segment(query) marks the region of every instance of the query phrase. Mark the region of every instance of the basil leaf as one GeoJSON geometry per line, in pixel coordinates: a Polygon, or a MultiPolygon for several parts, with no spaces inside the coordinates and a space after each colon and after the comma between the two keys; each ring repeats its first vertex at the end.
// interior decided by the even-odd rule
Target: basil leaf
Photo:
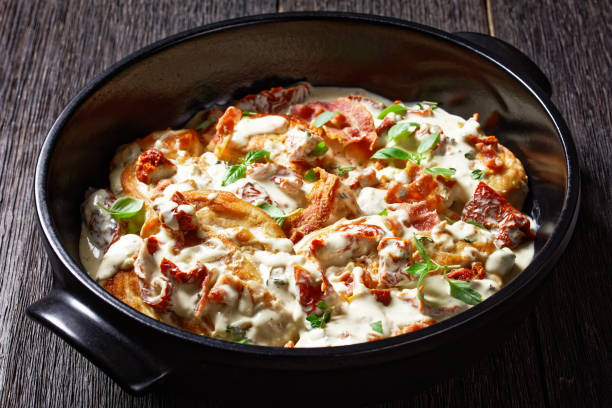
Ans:
{"type": "Polygon", "coordinates": [[[484,178],[485,174],[483,170],[482,170],[476,169],[478,170],[473,170],[471,174],[473,179],[476,180],[481,180],[484,178]]]}
{"type": "Polygon", "coordinates": [[[337,175],[340,177],[344,176],[346,174],[350,171],[351,171],[355,169],[355,167],[350,166],[348,167],[340,167],[339,166],[337,175]]]}
{"type": "Polygon", "coordinates": [[[222,186],[226,186],[235,182],[245,177],[247,169],[246,165],[242,164],[238,165],[232,165],[226,173],[222,182],[222,186]]]}
{"type": "Polygon", "coordinates": [[[475,157],[473,153],[472,152],[468,152],[463,155],[468,159],[470,160],[474,160],[475,157]]]}
{"type": "Polygon", "coordinates": [[[416,103],[420,110],[424,110],[424,108],[422,104],[420,103],[416,103]]]}
{"type": "Polygon", "coordinates": [[[312,329],[317,328],[324,328],[326,327],[326,323],[331,319],[331,315],[329,312],[325,312],[322,316],[319,316],[313,313],[309,314],[305,319],[311,323],[311,327],[312,329]]]}
{"type": "Polygon", "coordinates": [[[436,145],[439,139],[439,132],[434,132],[436,133],[431,134],[424,139],[421,143],[417,149],[417,153],[422,154],[426,152],[436,145]]]}
{"type": "Polygon", "coordinates": [[[401,114],[405,113],[407,109],[404,105],[400,104],[392,104],[386,108],[382,111],[380,113],[377,117],[377,119],[384,119],[385,116],[390,113],[394,113],[401,114]]]}
{"type": "Polygon", "coordinates": [[[393,126],[389,129],[388,134],[389,139],[393,140],[397,140],[406,137],[410,135],[420,127],[419,123],[411,122],[407,123],[403,121],[402,123],[398,123],[393,126]]]}
{"type": "Polygon", "coordinates": [[[475,305],[483,301],[480,293],[473,289],[471,287],[469,283],[464,281],[459,280],[455,280],[447,278],[450,288],[450,295],[455,298],[464,302],[469,305],[475,305]]]}
{"type": "Polygon", "coordinates": [[[415,275],[419,275],[427,271],[428,267],[427,262],[423,261],[414,264],[410,266],[406,269],[403,271],[406,273],[415,275]]]}
{"type": "Polygon", "coordinates": [[[465,222],[469,224],[471,224],[477,227],[488,231],[488,228],[481,224],[476,221],[470,220],[466,220],[465,222]]]}
{"type": "Polygon", "coordinates": [[[417,238],[415,234],[414,240],[415,244],[419,253],[426,263],[429,265],[435,264],[427,254],[423,245],[421,241],[421,238],[417,238]]]}
{"type": "Polygon", "coordinates": [[[108,210],[102,206],[100,207],[108,212],[115,218],[123,219],[124,218],[130,218],[136,215],[143,207],[143,200],[126,196],[127,197],[122,197],[116,200],[108,210]]]}
{"type": "Polygon", "coordinates": [[[463,240],[468,243],[473,243],[474,241],[474,239],[469,237],[465,237],[463,240]]]}
{"type": "Polygon", "coordinates": [[[262,209],[282,227],[286,218],[294,214],[301,209],[297,209],[286,215],[285,215],[283,211],[275,206],[265,202],[262,203],[257,206],[262,209]]]}
{"type": "Polygon", "coordinates": [[[247,165],[255,163],[263,158],[269,159],[270,157],[270,152],[263,150],[255,150],[248,152],[243,161],[242,162],[247,165]]]}
{"type": "Polygon", "coordinates": [[[339,114],[339,112],[335,112],[325,111],[317,116],[314,121],[313,125],[318,128],[323,126],[324,125],[329,121],[339,114]]]}
{"type": "Polygon", "coordinates": [[[205,129],[217,120],[217,118],[215,115],[211,115],[206,121],[204,121],[194,128],[197,130],[204,129],[205,129]]]}
{"type": "Polygon", "coordinates": [[[310,154],[315,157],[322,156],[327,152],[329,148],[328,147],[324,141],[320,142],[319,142],[311,152],[310,154]]]}
{"type": "Polygon", "coordinates": [[[321,301],[317,302],[317,307],[322,310],[324,310],[328,308],[328,304],[324,301],[321,301]]]}
{"type": "Polygon", "coordinates": [[[310,168],[304,175],[304,179],[313,182],[317,181],[317,177],[315,173],[313,168],[310,168]]]}
{"type": "Polygon", "coordinates": [[[370,326],[372,329],[372,330],[381,334],[383,333],[382,324],[381,320],[370,324],[370,326]]]}
{"type": "Polygon", "coordinates": [[[456,171],[455,169],[451,168],[426,168],[425,171],[431,174],[441,175],[446,176],[451,176],[455,175],[456,171]]]}
{"type": "Polygon", "coordinates": [[[379,211],[378,215],[383,216],[387,216],[388,214],[388,212],[386,208],[384,209],[380,212],[379,211]]]}
{"type": "Polygon", "coordinates": [[[256,114],[256,112],[244,111],[242,111],[242,116],[251,116],[256,114]]]}
{"type": "Polygon", "coordinates": [[[392,159],[409,160],[413,157],[410,153],[398,148],[394,147],[385,147],[385,148],[378,150],[375,154],[370,157],[373,159],[392,159]]]}

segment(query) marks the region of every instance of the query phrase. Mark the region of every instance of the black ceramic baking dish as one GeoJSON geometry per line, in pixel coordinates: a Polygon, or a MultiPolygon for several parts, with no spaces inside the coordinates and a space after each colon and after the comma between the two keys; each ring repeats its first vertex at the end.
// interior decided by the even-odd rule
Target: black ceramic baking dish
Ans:
{"type": "Polygon", "coordinates": [[[132,54],[95,79],[72,100],[55,123],[42,147],[36,171],[35,192],[38,217],[54,272],[53,291],[28,308],[28,315],[63,338],[130,392],[139,393],[161,384],[192,384],[203,389],[247,389],[296,391],[296,384],[316,384],[329,380],[354,387],[399,381],[404,388],[448,372],[504,338],[525,315],[540,283],[557,261],[570,240],[578,214],[580,194],[579,171],[575,148],[565,123],[550,100],[551,88],[546,78],[530,60],[513,47],[494,38],[474,33],[449,33],[397,19],[342,13],[313,13],[309,12],[249,17],[212,24],[173,36],[132,54]],[[437,100],[447,111],[466,117],[479,111],[481,122],[520,158],[528,171],[530,192],[526,210],[539,222],[535,259],[523,272],[492,298],[453,318],[420,331],[376,342],[331,348],[289,349],[237,344],[195,335],[163,324],[136,312],[107,293],[85,273],[77,256],[80,227],[79,207],[88,186],[107,186],[108,163],[117,147],[153,130],[183,125],[197,110],[276,85],[284,85],[305,79],[314,84],[361,87],[396,100],[437,100]]]}

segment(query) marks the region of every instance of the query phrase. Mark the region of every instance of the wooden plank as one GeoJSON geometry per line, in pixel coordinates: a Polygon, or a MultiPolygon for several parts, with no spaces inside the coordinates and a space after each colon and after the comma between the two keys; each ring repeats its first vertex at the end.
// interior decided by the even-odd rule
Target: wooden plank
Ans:
{"type": "Polygon", "coordinates": [[[50,290],[51,272],[37,231],[32,191],[32,182],[38,152],[46,134],[63,108],[82,86],[113,63],[145,45],[172,34],[207,23],[233,17],[276,11],[275,1],[251,2],[247,0],[218,2],[131,1],[117,2],[95,1],[47,2],[18,0],[0,2],[0,94],[2,110],[1,119],[0,167],[2,176],[0,191],[0,267],[0,403],[2,407],[33,406],[173,406],[170,402],[151,396],[138,400],[126,394],[101,372],[57,337],[25,317],[24,308],[50,290]]]}
{"type": "Polygon", "coordinates": [[[612,198],[611,136],[612,114],[608,104],[612,95],[612,43],[609,36],[612,31],[612,4],[608,2],[546,1],[534,2],[527,0],[509,2],[491,0],[494,29],[498,37],[516,45],[534,60],[548,75],[553,86],[553,100],[567,121],[577,145],[581,162],[583,199],[581,213],[575,235],[568,249],[553,272],[537,307],[536,320],[545,375],[545,384],[551,406],[612,406],[612,322],[609,313],[612,308],[612,262],[609,256],[612,233],[610,218],[610,205],[612,198]]]}
{"type": "Polygon", "coordinates": [[[447,31],[471,31],[488,33],[487,15],[481,0],[471,0],[467,1],[455,0],[447,1],[441,0],[419,1],[408,1],[388,0],[374,1],[362,0],[354,1],[330,0],[326,1],[314,0],[279,0],[279,12],[320,10],[331,11],[356,12],[394,17],[432,26],[447,31]]]}

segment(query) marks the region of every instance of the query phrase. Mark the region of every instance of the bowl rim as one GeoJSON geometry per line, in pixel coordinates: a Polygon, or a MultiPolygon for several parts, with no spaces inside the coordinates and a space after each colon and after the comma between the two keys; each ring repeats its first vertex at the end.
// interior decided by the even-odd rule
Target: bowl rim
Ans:
{"type": "Polygon", "coordinates": [[[342,12],[313,12],[309,11],[277,14],[263,14],[226,20],[204,25],[178,33],[157,41],[134,52],[118,61],[85,85],[71,100],[58,117],[46,137],[37,161],[34,189],[36,208],[40,226],[52,250],[69,273],[92,294],[118,312],[152,329],[196,345],[260,356],[291,358],[326,357],[345,357],[377,353],[386,353],[418,343],[425,344],[432,338],[451,333],[506,303],[509,298],[527,295],[544,277],[561,255],[573,233],[577,218],[580,200],[580,179],[577,152],[568,127],[549,97],[532,81],[509,68],[481,46],[447,32],[420,24],[395,18],[365,14],[342,12]],[[189,40],[221,32],[250,26],[312,20],[329,22],[358,23],[398,28],[419,33],[478,55],[509,75],[533,96],[551,121],[563,147],[567,174],[567,185],[562,209],[550,237],[526,268],[493,297],[453,317],[421,330],[372,342],[330,347],[291,348],[240,344],[195,334],[160,322],[141,313],[114,297],[93,280],[71,257],[61,243],[53,222],[47,202],[47,175],[52,154],[63,129],[72,116],[87,99],[118,74],[135,64],[166,49],[189,40]]]}

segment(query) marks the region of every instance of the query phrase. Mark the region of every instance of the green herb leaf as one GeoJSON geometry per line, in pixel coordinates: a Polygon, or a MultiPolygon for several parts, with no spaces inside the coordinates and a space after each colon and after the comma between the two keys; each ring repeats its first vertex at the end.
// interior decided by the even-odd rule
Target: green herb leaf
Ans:
{"type": "Polygon", "coordinates": [[[488,231],[488,228],[487,228],[483,225],[475,221],[471,220],[466,220],[465,222],[469,224],[471,224],[477,227],[488,231]]]}
{"type": "Polygon", "coordinates": [[[196,130],[205,129],[217,120],[217,118],[215,115],[211,115],[206,121],[204,121],[195,127],[196,130]]]}
{"type": "Polygon", "coordinates": [[[310,154],[313,156],[317,157],[322,156],[327,152],[329,148],[328,147],[324,141],[322,141],[317,144],[310,154]]]}
{"type": "Polygon", "coordinates": [[[228,325],[225,331],[231,341],[242,344],[249,344],[253,342],[250,339],[246,338],[246,330],[240,327],[228,325]]]}
{"type": "Polygon", "coordinates": [[[424,108],[422,104],[420,103],[416,103],[420,110],[424,110],[424,108]]]}
{"type": "Polygon", "coordinates": [[[383,216],[387,216],[388,214],[388,212],[386,208],[384,209],[378,213],[378,215],[383,216]]]}
{"type": "Polygon", "coordinates": [[[313,182],[317,181],[317,177],[315,173],[313,168],[310,168],[304,175],[304,179],[313,182]]]}
{"type": "Polygon", "coordinates": [[[246,111],[242,111],[242,116],[251,116],[256,114],[256,112],[246,111]]]}
{"type": "Polygon", "coordinates": [[[465,237],[463,240],[466,242],[471,243],[475,242],[474,241],[474,239],[469,237],[465,237]]]}
{"type": "Polygon", "coordinates": [[[445,220],[446,220],[448,224],[454,224],[456,221],[447,216],[445,216],[445,220]]]}
{"type": "Polygon", "coordinates": [[[235,341],[236,343],[245,344],[251,344],[252,342],[251,340],[247,338],[242,338],[244,339],[240,339],[235,341]]]}
{"type": "Polygon", "coordinates": [[[370,328],[371,326],[372,330],[381,334],[383,333],[382,324],[382,322],[380,321],[375,321],[377,322],[370,323],[370,328]]]}
{"type": "Polygon", "coordinates": [[[122,197],[116,200],[109,209],[102,206],[100,207],[110,213],[110,215],[114,217],[119,219],[130,218],[136,215],[143,207],[143,200],[126,196],[127,197],[122,197]]]}
{"type": "Polygon", "coordinates": [[[328,308],[328,304],[324,301],[321,301],[317,302],[317,307],[322,310],[324,310],[328,308]]]}
{"type": "Polygon", "coordinates": [[[235,182],[245,177],[247,169],[246,164],[242,164],[238,165],[232,165],[226,173],[222,182],[222,186],[226,186],[235,182]]]}
{"type": "Polygon", "coordinates": [[[426,261],[423,261],[415,263],[403,271],[409,274],[418,275],[423,274],[421,273],[427,272],[428,268],[428,265],[426,261]]]}
{"type": "Polygon", "coordinates": [[[340,177],[344,176],[346,174],[351,171],[355,169],[355,167],[349,166],[347,167],[339,167],[338,170],[337,175],[340,177]]]}
{"type": "Polygon", "coordinates": [[[401,122],[403,123],[398,123],[393,126],[389,129],[388,134],[389,139],[394,140],[398,140],[406,137],[410,135],[416,131],[420,126],[418,123],[412,122],[401,122]]]}
{"type": "Polygon", "coordinates": [[[456,170],[452,168],[426,168],[425,171],[431,174],[447,176],[454,176],[456,172],[456,170]]]}
{"type": "Polygon", "coordinates": [[[422,154],[426,152],[436,145],[439,139],[439,132],[434,132],[436,133],[431,134],[424,139],[421,143],[417,149],[417,153],[422,154]]]}
{"type": "Polygon", "coordinates": [[[257,206],[265,211],[272,218],[282,227],[287,217],[291,216],[301,209],[297,209],[288,214],[285,215],[283,211],[277,207],[266,202],[261,203],[257,206]]]}
{"type": "Polygon", "coordinates": [[[243,160],[241,160],[245,165],[253,164],[265,157],[267,159],[271,158],[270,157],[270,152],[263,150],[254,150],[247,153],[247,154],[243,160]]]}
{"type": "Polygon", "coordinates": [[[307,316],[305,319],[311,323],[311,327],[312,329],[317,328],[324,328],[326,327],[326,323],[330,321],[331,317],[331,313],[329,311],[325,311],[322,316],[318,316],[317,314],[312,313],[307,316]]]}
{"type": "Polygon", "coordinates": [[[384,119],[385,116],[390,113],[404,114],[405,113],[407,109],[404,105],[400,104],[392,104],[386,108],[382,111],[380,113],[377,117],[379,119],[384,119]]]}
{"type": "Polygon", "coordinates": [[[323,126],[324,125],[329,121],[339,114],[339,112],[335,112],[325,111],[317,116],[314,121],[313,125],[318,128],[323,126]]]}
{"type": "Polygon", "coordinates": [[[473,179],[477,180],[481,180],[484,178],[485,174],[483,170],[482,170],[476,169],[478,170],[473,170],[471,174],[473,179]]]}
{"type": "Polygon", "coordinates": [[[429,109],[434,110],[438,108],[438,104],[437,102],[423,101],[424,104],[428,105],[429,109]]]}
{"type": "Polygon", "coordinates": [[[473,153],[472,152],[468,152],[464,154],[465,157],[470,160],[474,160],[475,157],[473,153]]]}
{"type": "Polygon", "coordinates": [[[394,147],[386,147],[379,150],[373,155],[370,157],[373,159],[392,159],[409,160],[413,157],[410,153],[398,148],[394,147]]]}
{"type": "Polygon", "coordinates": [[[450,288],[450,292],[451,296],[469,305],[475,305],[482,302],[482,298],[479,292],[473,289],[468,282],[446,278],[449,284],[450,288]]]}

